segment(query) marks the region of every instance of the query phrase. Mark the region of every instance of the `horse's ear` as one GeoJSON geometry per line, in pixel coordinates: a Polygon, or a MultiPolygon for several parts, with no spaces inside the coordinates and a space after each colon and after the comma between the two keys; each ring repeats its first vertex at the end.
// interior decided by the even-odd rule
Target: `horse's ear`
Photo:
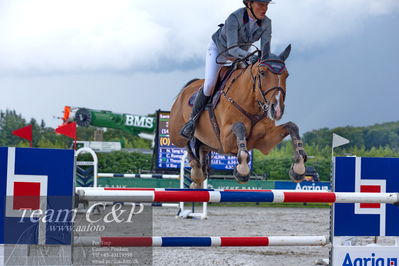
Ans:
{"type": "Polygon", "coordinates": [[[263,45],[262,50],[262,55],[261,60],[263,60],[267,59],[270,55],[270,41],[269,41],[263,45]]]}
{"type": "Polygon", "coordinates": [[[284,61],[289,57],[291,50],[291,44],[289,44],[286,48],[279,56],[279,58],[283,61],[284,61]]]}

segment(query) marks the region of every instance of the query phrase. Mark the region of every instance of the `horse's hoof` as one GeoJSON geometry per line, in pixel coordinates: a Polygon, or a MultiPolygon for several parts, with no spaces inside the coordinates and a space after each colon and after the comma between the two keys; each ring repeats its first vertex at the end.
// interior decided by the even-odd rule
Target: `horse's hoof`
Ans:
{"type": "Polygon", "coordinates": [[[198,183],[202,183],[205,179],[204,174],[201,168],[199,167],[195,167],[191,166],[192,168],[190,173],[190,177],[193,182],[198,183]]]}
{"type": "Polygon", "coordinates": [[[244,176],[239,173],[235,167],[234,170],[234,176],[237,182],[241,184],[245,184],[249,181],[250,175],[244,175],[244,176]]]}
{"type": "Polygon", "coordinates": [[[302,174],[298,174],[293,170],[294,166],[294,164],[293,164],[290,169],[289,174],[290,178],[293,182],[298,183],[303,181],[305,177],[305,172],[302,174]]]}

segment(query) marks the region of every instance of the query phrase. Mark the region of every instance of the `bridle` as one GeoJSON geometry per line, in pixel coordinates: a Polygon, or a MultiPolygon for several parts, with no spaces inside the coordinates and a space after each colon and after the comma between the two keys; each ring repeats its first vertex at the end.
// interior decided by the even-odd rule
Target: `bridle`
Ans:
{"type": "Polygon", "coordinates": [[[257,73],[254,77],[252,69],[254,65],[251,65],[250,71],[253,82],[253,91],[257,90],[261,96],[262,101],[256,100],[260,108],[264,113],[268,114],[270,109],[271,103],[266,97],[267,94],[273,92],[271,99],[276,95],[276,93],[280,92],[283,98],[283,102],[285,99],[286,93],[284,89],[280,86],[281,80],[281,75],[285,70],[285,66],[284,61],[272,59],[264,60],[259,63],[257,73]],[[264,67],[265,66],[273,73],[278,75],[279,85],[269,88],[262,92],[262,84],[261,77],[263,74],[260,67],[264,67]],[[283,67],[277,70],[271,66],[273,62],[277,63],[283,67]]]}
{"type": "MultiPolygon", "coordinates": [[[[248,64],[247,60],[256,54],[258,58],[261,56],[261,52],[252,44],[238,44],[230,47],[219,53],[215,60],[217,64],[226,64],[227,62],[222,62],[218,60],[220,56],[224,55],[231,49],[245,45],[249,47],[255,47],[255,51],[247,55],[246,57],[237,59],[232,62],[234,65],[234,70],[240,69],[235,66],[243,62],[246,67],[241,69],[240,73],[231,80],[227,86],[227,83],[220,92],[221,95],[250,121],[251,125],[249,129],[248,137],[252,136],[252,132],[257,123],[268,117],[273,120],[270,110],[271,102],[266,97],[269,93],[273,92],[272,99],[276,93],[281,92],[284,101],[285,99],[285,90],[280,86],[281,78],[281,74],[285,72],[286,69],[284,61],[276,58],[270,58],[262,61],[257,65],[256,63],[248,64]],[[261,96],[261,101],[257,100],[257,103],[262,112],[253,114],[243,108],[232,98],[227,94],[233,85],[245,71],[249,70],[253,83],[253,91],[258,90],[261,96]],[[270,88],[263,92],[261,78],[262,72],[261,67],[266,66],[273,74],[278,74],[279,82],[278,86],[270,88]],[[258,68],[257,75],[253,76],[253,68],[256,64],[258,68]]],[[[220,143],[220,131],[213,108],[209,108],[209,113],[212,126],[220,143]]]]}
{"type": "MultiPolygon", "coordinates": [[[[248,137],[251,136],[253,129],[258,122],[268,117],[272,119],[270,112],[269,113],[271,102],[265,96],[273,91],[273,96],[280,91],[284,101],[285,99],[285,93],[284,89],[280,85],[281,75],[285,70],[285,65],[283,61],[278,60],[278,63],[282,66],[279,72],[275,70],[272,65],[268,66],[267,63],[270,63],[275,60],[267,60],[265,61],[261,61],[258,66],[258,70],[255,76],[253,74],[253,68],[256,64],[251,64],[249,69],[253,82],[253,91],[258,90],[262,97],[262,101],[257,100],[258,104],[263,113],[251,114],[243,108],[233,99],[227,94],[232,86],[238,79],[248,68],[242,70],[237,76],[233,78],[229,85],[224,88],[221,93],[225,99],[229,102],[239,111],[250,120],[251,126],[249,132],[248,137]],[[263,92],[262,89],[261,77],[262,73],[261,68],[264,64],[270,70],[274,73],[280,72],[278,73],[279,80],[279,86],[272,87],[263,92]],[[258,86],[255,85],[258,84],[258,86]]],[[[211,117],[212,124],[218,138],[220,140],[220,131],[216,121],[213,114],[211,117]]]]}

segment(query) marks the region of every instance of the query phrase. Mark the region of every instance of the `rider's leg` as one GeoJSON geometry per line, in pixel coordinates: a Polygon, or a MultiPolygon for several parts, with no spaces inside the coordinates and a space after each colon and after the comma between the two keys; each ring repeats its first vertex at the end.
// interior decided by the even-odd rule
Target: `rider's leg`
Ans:
{"type": "Polygon", "coordinates": [[[190,120],[184,125],[180,132],[182,136],[188,139],[192,138],[194,134],[196,123],[201,113],[204,109],[209,99],[213,92],[215,85],[217,81],[217,77],[221,66],[216,63],[216,58],[219,52],[216,46],[212,40],[211,41],[207,50],[205,66],[205,78],[204,85],[200,89],[196,97],[194,102],[190,120]]]}
{"type": "MultiPolygon", "coordinates": [[[[216,59],[219,53],[219,52],[213,40],[211,40],[208,46],[205,63],[205,71],[204,90],[204,94],[207,96],[211,96],[213,93],[217,80],[219,71],[221,67],[221,65],[216,63],[216,59]]],[[[221,61],[225,60],[224,56],[220,56],[218,60],[221,61]]]]}
{"type": "Polygon", "coordinates": [[[184,125],[180,132],[180,134],[184,137],[188,139],[190,139],[193,137],[196,124],[197,121],[200,115],[209,99],[209,96],[204,95],[203,90],[201,87],[196,96],[193,106],[190,120],[184,125]]]}

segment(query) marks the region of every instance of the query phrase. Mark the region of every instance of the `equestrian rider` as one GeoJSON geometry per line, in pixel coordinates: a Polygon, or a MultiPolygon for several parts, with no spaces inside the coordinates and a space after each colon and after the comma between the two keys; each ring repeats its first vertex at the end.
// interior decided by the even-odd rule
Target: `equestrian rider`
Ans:
{"type": "Polygon", "coordinates": [[[221,65],[216,63],[216,57],[222,52],[230,47],[237,46],[229,50],[219,57],[218,61],[225,60],[230,60],[241,59],[247,56],[249,52],[250,45],[260,39],[261,40],[262,54],[266,55],[270,53],[271,30],[271,20],[265,15],[271,0],[243,0],[245,7],[239,9],[232,13],[227,19],[213,35],[208,47],[205,63],[205,80],[203,86],[199,91],[195,99],[190,119],[183,127],[180,132],[182,136],[188,139],[192,138],[194,134],[196,123],[200,115],[213,92],[217,81],[218,75],[221,65]]]}

